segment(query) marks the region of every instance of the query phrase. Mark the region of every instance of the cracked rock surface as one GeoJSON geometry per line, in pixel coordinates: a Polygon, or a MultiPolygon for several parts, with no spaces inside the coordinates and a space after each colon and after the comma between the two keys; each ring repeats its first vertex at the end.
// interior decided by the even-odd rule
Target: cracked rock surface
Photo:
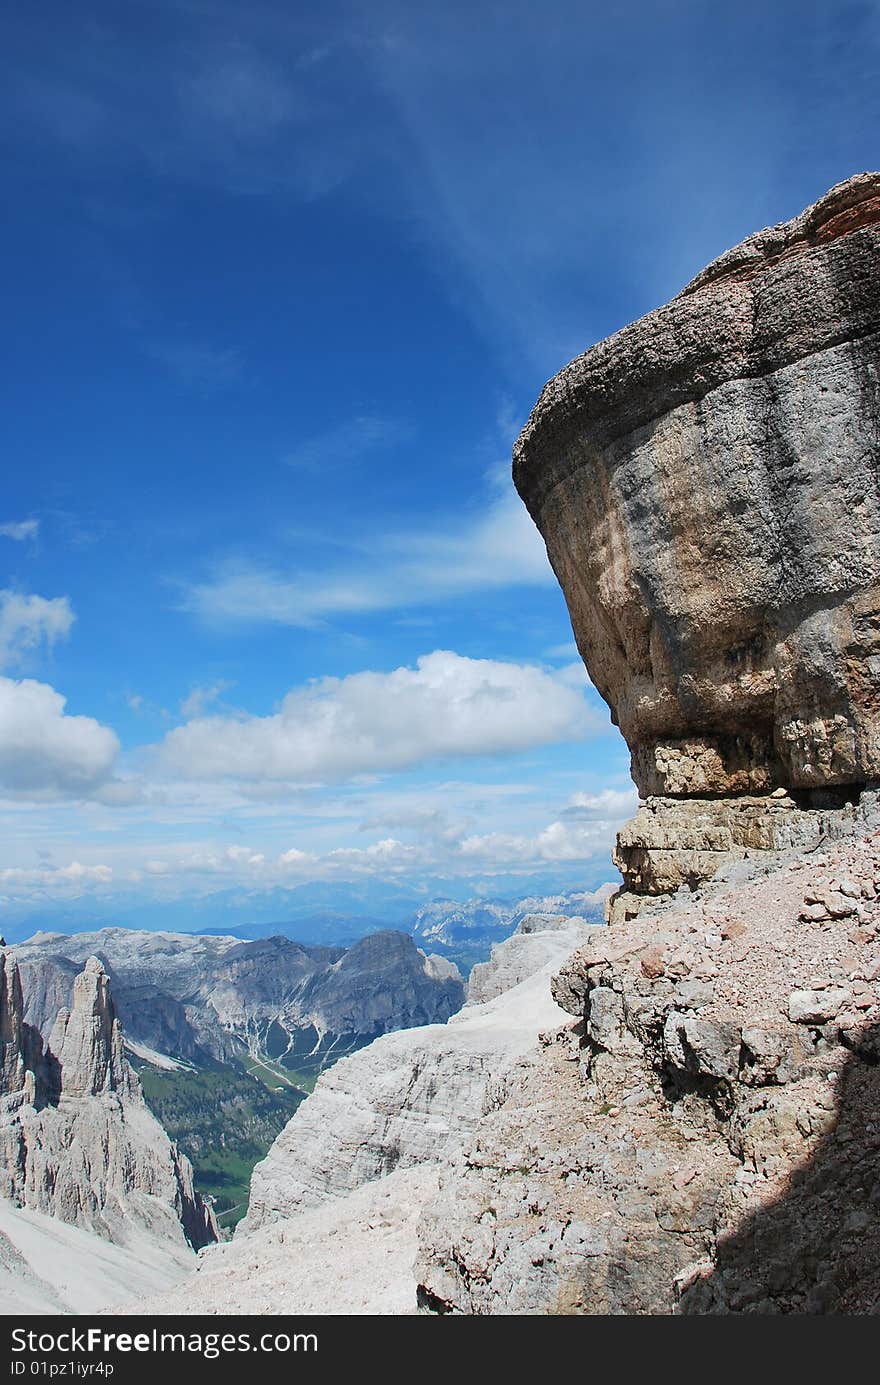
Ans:
{"type": "Polygon", "coordinates": [[[718,888],[703,898],[597,934],[566,963],[553,984],[554,996],[573,1021],[545,1034],[542,1049],[521,1059],[501,1108],[484,1116],[459,1158],[441,1172],[440,1192],[423,1213],[417,1271],[423,1308],[464,1313],[876,1313],[880,1288],[880,832],[868,837],[804,856],[750,884],[718,888]]]}

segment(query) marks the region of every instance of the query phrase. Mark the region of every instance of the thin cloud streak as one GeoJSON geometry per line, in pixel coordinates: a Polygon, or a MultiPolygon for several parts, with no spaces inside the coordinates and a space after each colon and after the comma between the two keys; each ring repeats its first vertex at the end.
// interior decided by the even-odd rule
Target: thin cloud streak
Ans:
{"type": "Polygon", "coordinates": [[[363,414],[342,422],[309,438],[285,455],[286,464],[298,470],[323,473],[327,470],[357,461],[377,451],[391,450],[414,438],[415,429],[407,421],[373,414],[363,414]]]}
{"type": "Polygon", "coordinates": [[[37,539],[39,531],[39,522],[36,518],[23,521],[13,522],[7,522],[0,524],[0,535],[18,542],[37,539]]]}
{"type": "Polygon", "coordinates": [[[319,572],[287,573],[235,561],[222,566],[213,578],[187,587],[179,608],[213,623],[276,624],[308,628],[337,617],[411,608],[483,590],[522,586],[552,586],[555,581],[542,540],[513,489],[495,499],[484,514],[467,524],[418,533],[385,535],[370,554],[358,553],[356,561],[319,572]]]}

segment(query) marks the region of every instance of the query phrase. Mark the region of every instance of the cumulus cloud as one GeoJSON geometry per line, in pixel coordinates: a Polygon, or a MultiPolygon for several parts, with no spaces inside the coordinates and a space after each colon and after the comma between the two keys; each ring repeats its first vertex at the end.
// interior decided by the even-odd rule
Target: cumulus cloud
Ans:
{"type": "Polygon", "coordinates": [[[112,868],[103,864],[85,865],[76,860],[65,867],[55,868],[45,866],[34,868],[8,867],[0,870],[0,889],[12,893],[23,891],[30,895],[44,893],[76,894],[89,887],[111,884],[113,877],[112,868]]]}
{"type": "Polygon", "coordinates": [[[436,651],[419,659],[415,668],[401,667],[389,673],[363,672],[340,678],[323,678],[289,692],[274,716],[199,717],[169,733],[159,750],[166,769],[189,780],[230,779],[241,781],[325,782],[409,768],[437,758],[507,753],[584,737],[593,727],[593,717],[580,692],[535,666],[465,658],[449,651],[436,651]]]}
{"type": "Polygon", "coordinates": [[[15,541],[36,540],[39,530],[39,522],[36,518],[23,521],[13,521],[0,523],[0,535],[15,541]]]}
{"type": "Polygon", "coordinates": [[[638,804],[638,795],[634,785],[622,790],[607,788],[596,794],[591,794],[579,792],[572,795],[562,813],[564,817],[591,820],[606,818],[621,821],[635,812],[638,804]]]}
{"type": "Polygon", "coordinates": [[[67,597],[49,598],[2,589],[0,593],[0,667],[4,667],[21,659],[24,654],[44,642],[51,647],[57,639],[67,637],[75,618],[67,597]]]}
{"type": "Polygon", "coordinates": [[[65,713],[66,699],[49,685],[29,679],[19,681],[0,676],[0,788],[14,795],[51,798],[93,796],[107,786],[119,747],[117,737],[111,729],[86,716],[72,716],[65,713]]]}

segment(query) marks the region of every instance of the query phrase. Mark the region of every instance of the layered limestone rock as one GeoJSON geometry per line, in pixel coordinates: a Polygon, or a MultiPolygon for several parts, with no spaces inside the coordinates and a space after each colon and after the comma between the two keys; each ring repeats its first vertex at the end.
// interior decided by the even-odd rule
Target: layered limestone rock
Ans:
{"type": "Polygon", "coordinates": [[[93,957],[75,980],[72,1009],[61,1009],[45,1051],[39,1032],[26,1022],[18,963],[7,953],[0,954],[0,1034],[2,1038],[2,1078],[0,1092],[0,1194],[16,1207],[47,1214],[124,1246],[143,1239],[143,1233],[177,1247],[199,1247],[218,1237],[213,1214],[194,1190],[191,1167],[144,1104],[139,1084],[124,1055],[122,1035],[103,965],[93,957]]]}
{"type": "Polygon", "coordinates": [[[253,1173],[248,1214],[236,1235],[245,1235],[259,1227],[331,1200],[397,1170],[439,1161],[457,1149],[487,1108],[500,1098],[506,1069],[534,1044],[538,1031],[558,1021],[559,1011],[549,992],[550,976],[589,930],[581,919],[554,919],[548,929],[533,928],[517,950],[516,970],[511,974],[503,945],[493,950],[502,986],[505,975],[513,988],[499,994],[492,982],[492,962],[483,977],[482,990],[495,998],[466,1007],[443,1025],[435,1024],[382,1036],[365,1049],[338,1062],[320,1078],[312,1095],[304,1102],[253,1173]]]}
{"type": "Polygon", "coordinates": [[[864,174],[839,185],[796,219],[753,235],[709,266],[676,299],[575,359],[546,386],[514,450],[514,481],[540,529],[567,601],[580,653],[631,750],[633,778],[648,802],[619,842],[618,861],[630,890],[656,893],[707,875],[736,856],[809,842],[820,830],[809,810],[824,809],[826,830],[850,830],[854,803],[864,786],[880,779],[880,437],[880,174],[864,174]],[[776,789],[792,795],[784,811],[765,800],[776,789]],[[694,796],[708,801],[695,816],[685,803],[694,796]]]}
{"type": "Polygon", "coordinates": [[[880,831],[871,837],[813,852],[746,885],[719,887],[708,902],[685,901],[673,908],[648,907],[624,927],[597,932],[563,967],[552,988],[560,1005],[573,1016],[509,1074],[503,1101],[473,1128],[459,1157],[440,1171],[440,1191],[422,1216],[418,1270],[422,1306],[429,1311],[474,1314],[877,1313],[880,1298],[880,831]]]}

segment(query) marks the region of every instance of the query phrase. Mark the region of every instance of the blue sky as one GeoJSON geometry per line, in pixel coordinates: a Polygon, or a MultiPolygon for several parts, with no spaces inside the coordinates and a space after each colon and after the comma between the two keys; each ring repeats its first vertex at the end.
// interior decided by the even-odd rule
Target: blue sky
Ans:
{"type": "Polygon", "coordinates": [[[792,216],[836,181],[876,164],[878,4],[548,3],[237,3],[215,0],[67,5],[50,1],[5,15],[3,79],[5,480],[0,517],[0,888],[6,918],[173,919],[282,907],[287,889],[457,894],[596,883],[611,876],[609,843],[633,804],[626,751],[577,662],[563,599],[509,479],[509,447],[545,380],[579,351],[672,296],[708,260],[756,228],[792,216]]]}

